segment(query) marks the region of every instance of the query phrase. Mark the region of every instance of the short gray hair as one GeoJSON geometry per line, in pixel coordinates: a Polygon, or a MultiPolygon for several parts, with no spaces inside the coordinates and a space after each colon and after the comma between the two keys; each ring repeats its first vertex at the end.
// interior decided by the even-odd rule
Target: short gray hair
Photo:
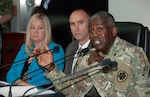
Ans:
{"type": "Polygon", "coordinates": [[[114,17],[109,13],[105,11],[98,11],[100,12],[96,12],[91,18],[90,21],[91,21],[96,18],[101,19],[101,18],[105,18],[106,19],[108,24],[110,27],[115,26],[116,26],[114,17]]]}

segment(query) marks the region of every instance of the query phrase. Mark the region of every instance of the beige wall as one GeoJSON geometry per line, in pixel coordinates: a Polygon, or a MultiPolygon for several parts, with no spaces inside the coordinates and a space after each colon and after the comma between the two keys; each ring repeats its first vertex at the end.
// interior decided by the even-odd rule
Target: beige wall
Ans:
{"type": "Polygon", "coordinates": [[[108,11],[114,16],[117,21],[135,21],[141,23],[145,26],[148,26],[150,30],[150,0],[109,0],[109,4],[107,5],[109,5],[108,9],[109,7],[108,11]]]}

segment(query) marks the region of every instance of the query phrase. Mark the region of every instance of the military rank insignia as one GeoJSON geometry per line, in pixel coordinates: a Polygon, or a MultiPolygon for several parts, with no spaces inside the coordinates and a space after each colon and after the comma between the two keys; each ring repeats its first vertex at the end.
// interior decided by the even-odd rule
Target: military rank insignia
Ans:
{"type": "Polygon", "coordinates": [[[117,73],[117,80],[120,82],[124,82],[128,77],[128,75],[125,71],[121,70],[117,73]]]}

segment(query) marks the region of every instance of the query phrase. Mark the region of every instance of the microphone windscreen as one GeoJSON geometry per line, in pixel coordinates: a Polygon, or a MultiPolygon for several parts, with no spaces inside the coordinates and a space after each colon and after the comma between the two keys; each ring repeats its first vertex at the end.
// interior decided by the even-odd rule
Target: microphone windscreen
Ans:
{"type": "Polygon", "coordinates": [[[55,53],[58,53],[60,48],[59,46],[55,46],[53,49],[54,54],[55,53]]]}
{"type": "Polygon", "coordinates": [[[113,68],[110,68],[114,71],[115,71],[119,68],[117,67],[118,63],[116,61],[112,61],[114,62],[111,62],[111,67],[113,68]]]}
{"type": "Polygon", "coordinates": [[[117,67],[117,65],[118,65],[116,61],[112,61],[111,64],[112,67],[117,67]]]}
{"type": "Polygon", "coordinates": [[[14,45],[8,45],[7,49],[5,50],[8,52],[9,52],[14,50],[14,45]]]}
{"type": "Polygon", "coordinates": [[[104,66],[109,65],[111,64],[111,60],[110,59],[106,59],[102,61],[101,64],[102,65],[104,66]]]}
{"type": "Polygon", "coordinates": [[[101,65],[104,67],[102,69],[103,73],[108,73],[110,70],[111,69],[110,64],[111,66],[111,60],[109,59],[104,59],[101,63],[101,65]]]}

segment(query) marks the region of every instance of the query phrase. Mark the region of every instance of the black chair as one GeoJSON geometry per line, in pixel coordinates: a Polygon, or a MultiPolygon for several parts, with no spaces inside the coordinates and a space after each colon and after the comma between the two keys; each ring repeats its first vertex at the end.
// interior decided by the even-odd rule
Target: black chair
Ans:
{"type": "MultiPolygon", "coordinates": [[[[3,56],[2,58],[3,54],[3,29],[1,25],[0,26],[0,68],[2,65],[2,61],[3,59],[2,60],[3,56]]],[[[0,76],[1,76],[2,70],[1,68],[0,71],[0,76]]],[[[0,77],[0,79],[1,81],[2,79],[0,77]]]]}
{"type": "Polygon", "coordinates": [[[65,51],[66,49],[66,48],[71,41],[72,43],[72,38],[73,40],[70,28],[68,16],[64,15],[58,15],[54,14],[56,15],[48,15],[52,28],[52,36],[55,42],[61,45],[64,49],[65,51]]]}
{"type": "Polygon", "coordinates": [[[3,29],[1,25],[0,26],[0,67],[2,64],[2,56],[3,52],[2,54],[3,46],[3,29]]]}
{"type": "Polygon", "coordinates": [[[148,58],[149,54],[149,38],[148,40],[149,33],[148,28],[143,26],[142,24],[134,22],[116,22],[116,24],[118,28],[118,36],[123,39],[125,39],[125,40],[130,42],[138,46],[142,47],[145,52],[148,58]]]}
{"type": "Polygon", "coordinates": [[[145,33],[144,38],[144,42],[143,47],[145,52],[148,57],[150,56],[149,53],[150,53],[149,50],[150,52],[149,47],[150,47],[149,44],[149,35],[150,31],[149,31],[148,27],[144,27],[144,33],[145,31],[144,35],[145,33]]]}

